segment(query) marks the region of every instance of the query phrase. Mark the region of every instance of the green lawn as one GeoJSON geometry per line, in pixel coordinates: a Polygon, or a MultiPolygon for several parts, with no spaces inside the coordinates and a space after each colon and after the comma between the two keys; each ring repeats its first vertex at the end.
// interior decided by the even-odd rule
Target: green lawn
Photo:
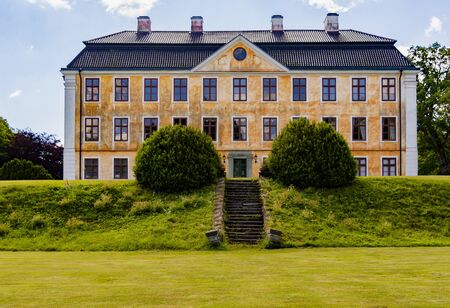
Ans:
{"type": "Polygon", "coordinates": [[[0,306],[32,306],[39,307],[54,306],[75,307],[98,306],[103,307],[128,306],[193,307],[279,307],[283,306],[302,307],[309,306],[360,307],[450,307],[450,248],[436,247],[432,248],[330,248],[269,250],[194,251],[108,252],[0,252],[0,306]]]}

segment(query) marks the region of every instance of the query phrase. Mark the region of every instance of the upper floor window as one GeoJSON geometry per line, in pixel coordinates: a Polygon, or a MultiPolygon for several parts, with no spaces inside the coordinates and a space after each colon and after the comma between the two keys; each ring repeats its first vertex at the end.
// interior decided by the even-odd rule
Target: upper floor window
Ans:
{"type": "Polygon", "coordinates": [[[356,157],[355,159],[357,166],[357,176],[367,176],[367,159],[365,158],[360,158],[356,157]]]}
{"type": "Polygon", "coordinates": [[[187,101],[187,78],[174,78],[174,101],[187,101]]]}
{"type": "Polygon", "coordinates": [[[247,139],[247,119],[245,118],[233,118],[233,141],[246,141],[247,139]]]}
{"type": "Polygon", "coordinates": [[[293,101],[306,101],[307,99],[307,82],[306,78],[293,78],[293,101]]]}
{"type": "Polygon", "coordinates": [[[353,78],[352,81],[352,100],[355,101],[365,101],[366,99],[366,78],[353,78]]]}
{"type": "Polygon", "coordinates": [[[99,101],[99,78],[86,78],[85,81],[85,101],[99,101]]]}
{"type": "Polygon", "coordinates": [[[247,99],[247,78],[233,78],[233,100],[236,101],[246,101],[247,99]]]}
{"type": "Polygon", "coordinates": [[[206,101],[217,101],[217,79],[215,78],[204,78],[203,81],[203,100],[206,101]]]}
{"type": "Polygon", "coordinates": [[[128,78],[116,78],[115,81],[115,101],[128,101],[129,93],[129,82],[128,78]]]}
{"type": "Polygon", "coordinates": [[[115,158],[114,161],[114,179],[128,179],[128,159],[126,158],[115,158]]]}
{"type": "Polygon", "coordinates": [[[85,118],[85,141],[99,141],[99,118],[85,118]]]}
{"type": "Polygon", "coordinates": [[[156,78],[145,78],[144,81],[144,101],[158,101],[158,79],[156,78]]]}
{"type": "Polygon", "coordinates": [[[277,99],[277,79],[275,78],[263,78],[263,100],[266,101],[276,101],[277,99]]]}
{"type": "Polygon", "coordinates": [[[323,78],[322,81],[322,100],[325,101],[336,101],[336,78],[323,78]]]}
{"type": "Polygon", "coordinates": [[[396,141],[396,118],[394,117],[382,117],[382,140],[385,141],[396,141]]]}
{"type": "Polygon", "coordinates": [[[212,138],[213,142],[217,140],[217,118],[203,118],[203,132],[205,133],[212,138]]]}
{"type": "Polygon", "coordinates": [[[365,117],[356,117],[352,118],[352,140],[355,141],[366,141],[367,139],[367,121],[365,117]]]}
{"type": "Polygon", "coordinates": [[[336,130],[337,130],[337,118],[335,117],[324,117],[323,116],[322,121],[329,124],[336,130]]]}
{"type": "Polygon", "coordinates": [[[158,118],[144,118],[144,140],[150,137],[154,132],[158,130],[158,118]]]}
{"type": "Polygon", "coordinates": [[[120,141],[124,142],[128,141],[128,118],[115,118],[114,121],[114,141],[120,141]]]}
{"type": "Polygon", "coordinates": [[[396,164],[396,158],[382,158],[382,175],[385,176],[395,176],[396,174],[397,167],[396,164]]]}
{"type": "Polygon", "coordinates": [[[85,179],[98,179],[98,159],[91,158],[87,158],[83,161],[85,162],[84,171],[85,171],[84,176],[85,179]]]}
{"type": "Polygon", "coordinates": [[[187,117],[174,117],[173,120],[173,125],[178,125],[187,126],[187,117]]]}
{"type": "Polygon", "coordinates": [[[396,99],[396,79],[394,78],[382,78],[382,100],[385,101],[395,101],[396,99]]]}
{"type": "Polygon", "coordinates": [[[263,140],[266,141],[273,141],[277,136],[277,118],[263,118],[263,140]]]}

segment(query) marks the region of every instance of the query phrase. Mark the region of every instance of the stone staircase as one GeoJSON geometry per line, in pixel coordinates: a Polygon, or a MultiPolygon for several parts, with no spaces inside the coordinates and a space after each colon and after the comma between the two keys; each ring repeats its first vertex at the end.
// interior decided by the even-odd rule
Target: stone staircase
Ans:
{"type": "Polygon", "coordinates": [[[260,187],[257,180],[226,180],[225,187],[225,232],[230,243],[243,244],[255,244],[262,239],[264,232],[263,204],[260,195],[260,187]]]}

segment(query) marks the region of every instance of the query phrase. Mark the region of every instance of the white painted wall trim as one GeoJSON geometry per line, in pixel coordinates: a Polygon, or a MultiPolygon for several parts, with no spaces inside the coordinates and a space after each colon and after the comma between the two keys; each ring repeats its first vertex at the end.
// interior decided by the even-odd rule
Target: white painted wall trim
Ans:
{"type": "Polygon", "coordinates": [[[406,147],[405,170],[405,176],[418,176],[418,162],[417,139],[417,84],[416,73],[411,73],[407,72],[409,73],[404,73],[404,99],[406,112],[405,116],[406,120],[406,147]]]}
{"type": "Polygon", "coordinates": [[[76,81],[76,73],[64,73],[65,98],[64,99],[64,113],[65,117],[64,128],[64,152],[63,175],[64,180],[75,180],[76,178],[75,144],[75,115],[76,81]]]}

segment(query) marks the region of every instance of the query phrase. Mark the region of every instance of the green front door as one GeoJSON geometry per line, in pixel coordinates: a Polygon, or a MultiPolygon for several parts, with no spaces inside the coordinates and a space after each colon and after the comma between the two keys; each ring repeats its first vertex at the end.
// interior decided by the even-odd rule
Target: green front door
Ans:
{"type": "Polygon", "coordinates": [[[247,177],[247,159],[233,159],[233,177],[247,177]]]}

